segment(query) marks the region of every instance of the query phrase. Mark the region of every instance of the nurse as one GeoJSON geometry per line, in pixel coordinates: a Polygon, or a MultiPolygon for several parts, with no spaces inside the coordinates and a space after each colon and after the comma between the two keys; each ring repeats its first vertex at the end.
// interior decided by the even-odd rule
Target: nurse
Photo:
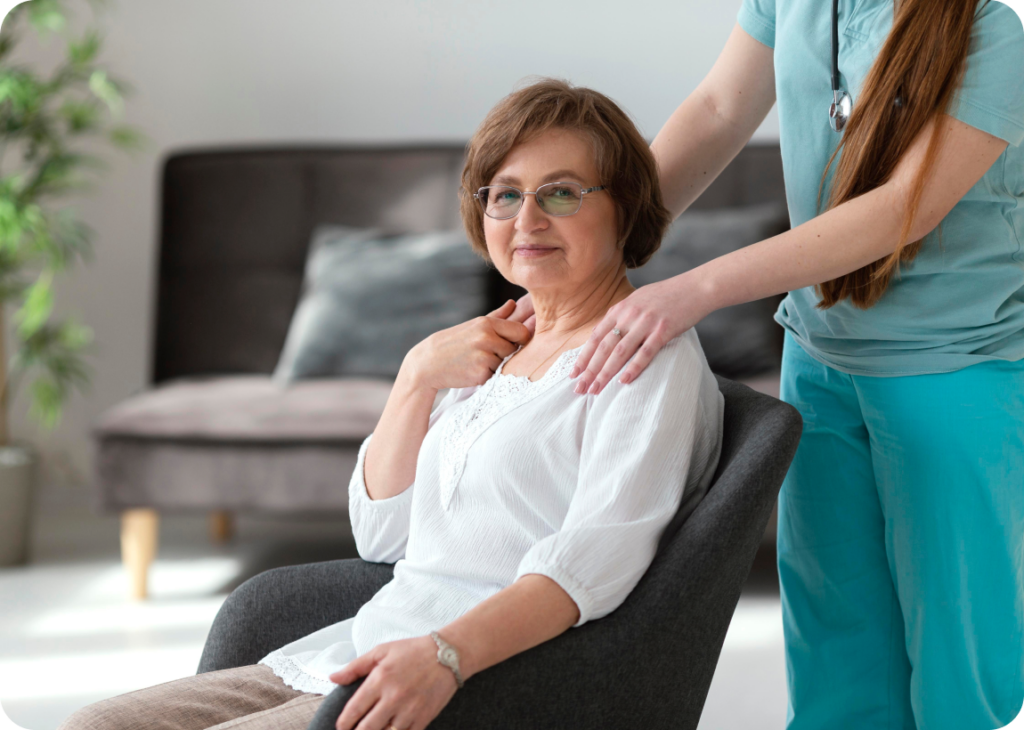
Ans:
{"type": "MultiPolygon", "coordinates": [[[[643,287],[610,309],[576,360],[577,392],[599,393],[613,378],[634,381],[664,344],[718,308],[788,292],[775,317],[785,330],[780,397],[800,410],[805,424],[801,443],[780,494],[778,548],[789,698],[788,730],[853,728],[989,730],[1010,723],[1024,703],[1024,190],[1024,32],[1018,15],[1000,1],[852,0],[744,0],[734,29],[710,74],[669,118],[653,143],[666,204],[676,217],[698,197],[747,142],[776,101],[791,230],[664,281],[643,287]]],[[[532,308],[527,299],[512,317],[526,321],[532,308]]]]}

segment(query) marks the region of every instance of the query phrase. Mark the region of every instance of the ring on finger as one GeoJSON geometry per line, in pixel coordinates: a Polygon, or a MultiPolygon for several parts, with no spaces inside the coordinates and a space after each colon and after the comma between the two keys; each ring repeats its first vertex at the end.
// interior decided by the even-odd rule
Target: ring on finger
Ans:
{"type": "Polygon", "coordinates": [[[612,334],[621,337],[623,334],[619,328],[615,328],[612,330],[612,334]]]}

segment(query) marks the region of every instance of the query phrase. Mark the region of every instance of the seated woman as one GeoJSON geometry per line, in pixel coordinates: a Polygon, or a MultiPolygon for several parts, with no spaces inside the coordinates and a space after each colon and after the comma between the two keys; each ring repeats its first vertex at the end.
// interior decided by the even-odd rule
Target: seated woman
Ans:
{"type": "Polygon", "coordinates": [[[552,79],[514,91],[494,108],[471,140],[462,179],[462,216],[473,246],[508,279],[530,291],[535,313],[528,322],[515,322],[513,301],[492,313],[430,336],[408,352],[376,430],[363,442],[349,487],[350,512],[358,553],[369,562],[395,562],[394,578],[353,616],[271,652],[256,665],[197,675],[100,702],[73,715],[62,728],[305,728],[328,692],[363,678],[336,722],[340,730],[422,730],[438,715],[461,685],[486,668],[616,609],[648,569],[664,527],[679,510],[692,510],[707,490],[721,451],[724,402],[692,328],[665,344],[635,383],[610,382],[602,392],[579,397],[570,370],[576,354],[608,309],[633,291],[625,271],[644,264],[657,248],[668,222],[650,149],[629,119],[611,100],[596,92],[552,79]],[[433,407],[441,389],[451,390],[433,407]]]}

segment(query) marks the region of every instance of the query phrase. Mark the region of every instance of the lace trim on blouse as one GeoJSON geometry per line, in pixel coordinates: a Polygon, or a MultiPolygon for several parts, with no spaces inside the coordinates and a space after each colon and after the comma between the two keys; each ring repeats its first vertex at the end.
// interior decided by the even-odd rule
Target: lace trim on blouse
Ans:
{"type": "Polygon", "coordinates": [[[521,346],[501,362],[492,377],[481,386],[452,413],[452,417],[446,422],[440,445],[440,491],[443,508],[448,509],[463,472],[470,448],[478,437],[499,419],[521,405],[545,392],[568,375],[575,360],[571,355],[578,353],[582,346],[563,352],[538,381],[531,381],[528,376],[506,375],[501,372],[505,363],[523,347],[521,346]]]}
{"type": "Polygon", "coordinates": [[[277,650],[268,655],[258,662],[271,668],[278,677],[288,686],[302,692],[327,695],[339,686],[331,681],[318,678],[310,675],[290,657],[277,650]]]}

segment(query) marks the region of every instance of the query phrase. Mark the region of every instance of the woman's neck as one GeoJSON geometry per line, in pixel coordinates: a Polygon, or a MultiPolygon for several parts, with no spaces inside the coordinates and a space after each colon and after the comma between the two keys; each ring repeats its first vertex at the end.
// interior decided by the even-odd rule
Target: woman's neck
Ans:
{"type": "Polygon", "coordinates": [[[547,341],[571,335],[575,331],[589,333],[601,320],[609,308],[629,295],[634,289],[625,274],[625,266],[612,275],[570,295],[541,292],[530,292],[536,319],[535,333],[531,341],[538,340],[547,341]]]}

